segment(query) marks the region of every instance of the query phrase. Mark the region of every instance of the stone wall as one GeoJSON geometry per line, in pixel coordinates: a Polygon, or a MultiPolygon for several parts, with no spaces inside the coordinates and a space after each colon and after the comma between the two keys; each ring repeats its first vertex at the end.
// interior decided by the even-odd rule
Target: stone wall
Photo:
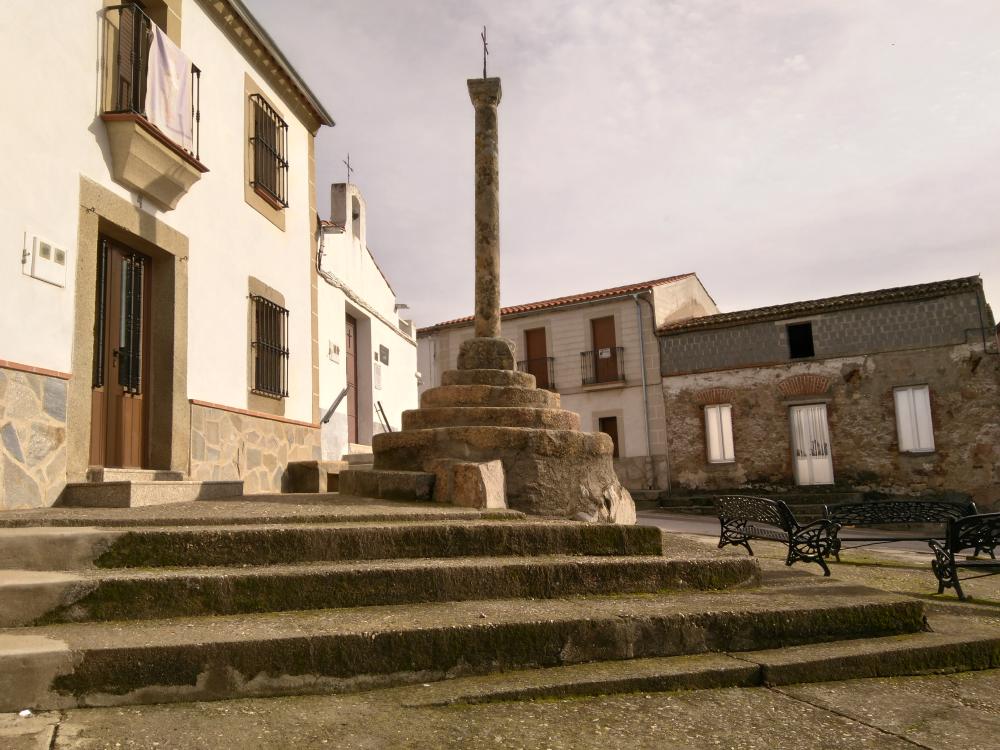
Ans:
{"type": "Polygon", "coordinates": [[[698,371],[772,364],[789,360],[786,324],[790,322],[811,322],[816,358],[844,357],[875,352],[981,342],[981,327],[992,330],[992,319],[977,290],[970,290],[960,294],[842,310],[826,313],[803,313],[790,320],[770,320],[720,328],[684,331],[660,337],[661,367],[663,376],[698,371]]]}
{"type": "Polygon", "coordinates": [[[0,509],[44,507],[54,505],[66,483],[66,408],[67,380],[56,377],[0,368],[0,491],[0,509]]]}
{"type": "Polygon", "coordinates": [[[281,419],[247,414],[192,402],[191,407],[191,480],[243,480],[245,493],[280,492],[288,488],[287,464],[292,461],[320,459],[320,428],[281,419]]]}
{"type": "Polygon", "coordinates": [[[971,494],[982,509],[1000,509],[1000,361],[995,342],[988,339],[989,349],[984,355],[981,344],[930,348],[666,377],[662,380],[674,484],[691,490],[793,485],[788,406],[795,403],[827,402],[835,482],[861,490],[901,495],[951,490],[971,494]],[[920,384],[929,384],[935,445],[933,453],[905,454],[898,450],[893,387],[920,384]],[[702,406],[713,391],[732,404],[735,463],[708,464],[702,406]],[[795,387],[826,378],[829,383],[825,393],[811,398],[795,387]],[[820,378],[788,380],[806,373],[820,378]]]}
{"type": "Polygon", "coordinates": [[[651,489],[662,490],[667,488],[667,457],[663,455],[655,455],[651,457],[639,456],[615,458],[613,462],[615,471],[622,485],[630,491],[651,489]]]}

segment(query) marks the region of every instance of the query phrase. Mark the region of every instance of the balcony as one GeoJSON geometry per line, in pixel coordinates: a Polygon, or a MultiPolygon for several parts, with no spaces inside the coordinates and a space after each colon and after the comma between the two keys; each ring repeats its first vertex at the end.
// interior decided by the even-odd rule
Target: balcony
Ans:
{"type": "Polygon", "coordinates": [[[105,8],[101,44],[102,119],[107,129],[111,155],[112,176],[118,182],[150,199],[163,209],[171,210],[208,169],[200,161],[200,69],[188,61],[159,30],[145,12],[135,5],[127,4],[105,8]],[[169,76],[170,66],[180,63],[183,72],[179,78],[169,76]]]}
{"type": "Polygon", "coordinates": [[[624,347],[608,347],[581,352],[581,368],[582,382],[584,386],[625,382],[624,365],[624,347]]]}
{"type": "Polygon", "coordinates": [[[554,358],[550,357],[543,357],[524,360],[517,362],[517,370],[528,373],[535,375],[537,387],[555,392],[557,390],[554,381],[554,358]]]}

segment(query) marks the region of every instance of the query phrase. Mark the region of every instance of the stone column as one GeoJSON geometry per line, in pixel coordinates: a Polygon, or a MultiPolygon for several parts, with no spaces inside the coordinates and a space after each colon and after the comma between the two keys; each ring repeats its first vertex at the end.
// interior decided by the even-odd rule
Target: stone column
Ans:
{"type": "Polygon", "coordinates": [[[501,98],[500,78],[468,79],[468,88],[475,110],[475,284],[474,339],[464,342],[460,351],[458,365],[459,369],[514,369],[513,343],[500,337],[500,273],[498,128],[497,107],[501,98]]]}
{"type": "Polygon", "coordinates": [[[468,88],[475,110],[475,337],[500,337],[500,306],[499,277],[500,273],[498,128],[497,108],[501,98],[500,78],[469,79],[468,88]]]}

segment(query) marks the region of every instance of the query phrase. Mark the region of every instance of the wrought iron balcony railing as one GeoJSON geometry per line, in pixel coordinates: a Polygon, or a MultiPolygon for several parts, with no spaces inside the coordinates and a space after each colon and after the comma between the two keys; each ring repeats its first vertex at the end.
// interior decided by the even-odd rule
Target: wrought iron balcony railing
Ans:
{"type": "Polygon", "coordinates": [[[625,382],[624,367],[624,347],[608,347],[581,352],[581,373],[583,386],[604,383],[625,382]]]}
{"type": "MultiPolygon", "coordinates": [[[[147,78],[154,23],[140,7],[133,3],[105,7],[102,44],[102,109],[104,114],[136,114],[149,121],[146,108],[147,78]]],[[[191,143],[176,145],[200,160],[200,69],[192,64],[190,72],[191,143]]]]}
{"type": "Polygon", "coordinates": [[[549,390],[554,392],[556,389],[554,378],[554,358],[550,357],[534,358],[520,361],[516,364],[518,370],[532,374],[536,377],[536,383],[537,387],[549,390]]]}

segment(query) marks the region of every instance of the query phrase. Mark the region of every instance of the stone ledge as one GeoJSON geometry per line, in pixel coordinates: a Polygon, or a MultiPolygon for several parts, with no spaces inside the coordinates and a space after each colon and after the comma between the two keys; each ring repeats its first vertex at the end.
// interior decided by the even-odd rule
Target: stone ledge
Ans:
{"type": "Polygon", "coordinates": [[[342,495],[350,495],[360,497],[396,500],[428,501],[432,499],[435,476],[429,472],[398,470],[349,469],[339,474],[339,490],[342,495]]]}
{"type": "Polygon", "coordinates": [[[469,369],[465,370],[449,370],[442,373],[441,386],[458,385],[482,385],[536,389],[536,377],[530,373],[511,370],[478,369],[469,369]]]}
{"type": "Polygon", "coordinates": [[[560,405],[560,396],[547,390],[485,385],[449,385],[428,389],[421,395],[421,408],[438,407],[531,407],[557,409],[560,405]]]}
{"type": "Polygon", "coordinates": [[[563,430],[580,430],[580,416],[574,412],[558,409],[523,407],[434,407],[404,411],[402,415],[402,429],[407,430],[460,426],[495,426],[563,430]]]}

